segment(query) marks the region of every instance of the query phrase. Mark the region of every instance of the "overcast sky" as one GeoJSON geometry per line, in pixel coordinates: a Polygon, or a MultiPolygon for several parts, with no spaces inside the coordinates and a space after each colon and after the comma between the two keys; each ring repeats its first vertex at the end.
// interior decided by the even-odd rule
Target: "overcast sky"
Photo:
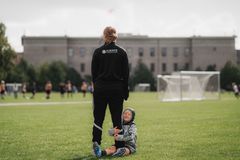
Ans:
{"type": "MultiPolygon", "coordinates": [[[[116,27],[119,33],[125,33],[142,34],[156,37],[157,36],[165,37],[178,36],[190,36],[194,35],[211,36],[230,36],[235,35],[240,36],[240,0],[37,0],[0,0],[0,21],[6,25],[7,29],[7,35],[10,42],[16,51],[22,51],[21,36],[24,34],[28,36],[61,36],[65,35],[72,36],[101,36],[104,27],[110,25],[116,27]]],[[[240,38],[236,38],[236,48],[240,50],[240,38]]]]}

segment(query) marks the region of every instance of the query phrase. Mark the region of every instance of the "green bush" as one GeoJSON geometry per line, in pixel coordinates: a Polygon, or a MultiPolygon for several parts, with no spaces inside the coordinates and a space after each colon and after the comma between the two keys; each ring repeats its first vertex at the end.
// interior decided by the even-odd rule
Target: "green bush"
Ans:
{"type": "Polygon", "coordinates": [[[226,90],[232,90],[232,83],[235,82],[238,84],[240,84],[240,68],[232,63],[231,62],[227,62],[223,68],[222,68],[220,77],[221,79],[221,88],[225,89],[226,90]]]}
{"type": "Polygon", "coordinates": [[[129,83],[130,85],[130,90],[133,90],[136,85],[140,83],[149,83],[150,85],[151,92],[152,91],[156,90],[155,80],[153,75],[151,71],[148,69],[146,65],[141,62],[139,62],[135,69],[133,73],[130,77],[129,83]]]}

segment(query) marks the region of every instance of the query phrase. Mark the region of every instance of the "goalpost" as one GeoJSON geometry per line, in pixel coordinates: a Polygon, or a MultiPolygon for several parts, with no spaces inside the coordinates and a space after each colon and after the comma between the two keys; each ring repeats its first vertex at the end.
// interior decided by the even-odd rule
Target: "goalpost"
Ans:
{"type": "Polygon", "coordinates": [[[171,75],[158,75],[157,78],[157,86],[158,96],[161,101],[177,101],[198,100],[219,99],[220,97],[220,72],[216,71],[182,71],[178,72],[175,72],[171,75]]]}

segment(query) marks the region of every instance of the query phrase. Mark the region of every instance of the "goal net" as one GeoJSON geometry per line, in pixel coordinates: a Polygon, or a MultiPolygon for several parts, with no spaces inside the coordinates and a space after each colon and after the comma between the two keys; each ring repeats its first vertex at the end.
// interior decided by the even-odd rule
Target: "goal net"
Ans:
{"type": "Polygon", "coordinates": [[[157,86],[159,99],[162,101],[176,101],[197,100],[218,99],[219,99],[220,94],[220,73],[216,71],[181,71],[179,72],[175,72],[171,75],[158,75],[157,78],[157,86]]]}

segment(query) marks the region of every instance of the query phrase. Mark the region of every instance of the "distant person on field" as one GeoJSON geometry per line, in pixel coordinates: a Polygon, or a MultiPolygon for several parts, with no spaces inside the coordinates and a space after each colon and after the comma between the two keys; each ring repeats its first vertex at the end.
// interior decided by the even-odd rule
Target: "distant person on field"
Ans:
{"type": "Polygon", "coordinates": [[[27,91],[27,87],[26,82],[23,82],[22,85],[22,90],[21,90],[23,98],[26,98],[26,95],[25,95],[27,91]]]}
{"type": "Polygon", "coordinates": [[[72,89],[72,84],[70,80],[68,80],[66,85],[67,95],[68,99],[70,96],[70,94],[72,98],[73,94],[72,89]]]}
{"type": "Polygon", "coordinates": [[[61,98],[64,98],[64,95],[66,90],[65,86],[66,87],[64,83],[60,83],[59,86],[59,87],[61,98]]]}
{"type": "Polygon", "coordinates": [[[93,94],[94,88],[93,89],[93,84],[92,81],[88,87],[88,91],[92,94],[93,94]]]}
{"type": "Polygon", "coordinates": [[[76,86],[74,85],[72,85],[72,93],[78,93],[78,90],[76,86]]]}
{"type": "Polygon", "coordinates": [[[18,97],[18,89],[19,91],[18,86],[15,82],[13,88],[14,98],[17,99],[18,97]]]}
{"type": "Polygon", "coordinates": [[[236,98],[238,99],[239,97],[239,91],[238,87],[236,83],[232,83],[233,91],[234,93],[236,98]]]}
{"type": "Polygon", "coordinates": [[[31,89],[32,94],[31,99],[34,99],[37,89],[36,84],[36,82],[33,82],[31,89]]]}
{"type": "Polygon", "coordinates": [[[45,85],[46,99],[50,99],[50,95],[52,90],[52,85],[51,81],[47,81],[46,85],[45,85]]]}
{"type": "Polygon", "coordinates": [[[83,97],[86,97],[87,88],[88,88],[86,81],[83,81],[81,86],[81,90],[83,94],[83,97]]]}
{"type": "Polygon", "coordinates": [[[4,99],[5,94],[6,90],[6,88],[5,81],[2,80],[0,85],[0,89],[1,99],[4,99]]]}

